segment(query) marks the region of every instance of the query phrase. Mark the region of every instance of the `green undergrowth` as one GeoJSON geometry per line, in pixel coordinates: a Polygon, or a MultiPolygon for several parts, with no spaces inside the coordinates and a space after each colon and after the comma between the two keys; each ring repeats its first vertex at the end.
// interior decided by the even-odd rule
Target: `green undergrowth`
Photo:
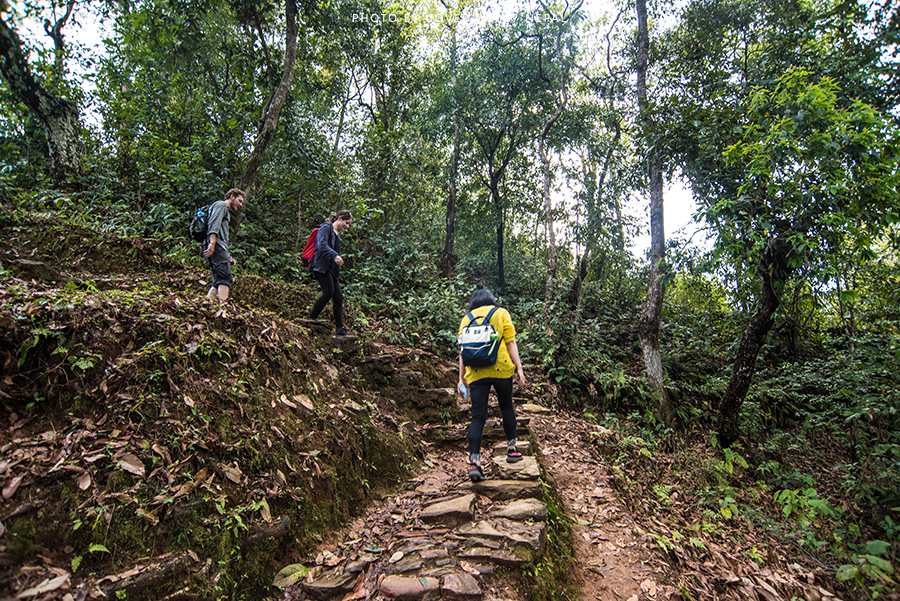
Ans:
{"type": "Polygon", "coordinates": [[[523,585],[526,596],[534,601],[552,601],[560,599],[577,599],[579,594],[570,587],[568,578],[574,559],[574,550],[571,543],[569,521],[561,508],[561,504],[555,490],[543,480],[543,500],[548,510],[548,517],[546,521],[546,538],[544,552],[540,559],[525,570],[523,585]]]}
{"type": "MultiPolygon", "coordinates": [[[[835,431],[823,435],[819,420],[802,430],[774,432],[753,443],[736,444],[725,450],[716,447],[715,437],[695,431],[673,432],[650,426],[634,414],[627,421],[613,414],[585,415],[600,425],[595,441],[611,467],[612,482],[621,497],[643,517],[640,528],[651,536],[657,548],[681,577],[674,585],[700,591],[703,586],[690,566],[703,561],[715,549],[730,549],[740,561],[753,563],[758,571],[774,563],[804,562],[803,558],[814,558],[809,565],[817,580],[849,599],[881,598],[897,589],[898,545],[897,506],[891,496],[897,489],[890,486],[897,468],[884,467],[885,457],[896,457],[889,453],[869,455],[866,465],[849,463],[853,452],[840,444],[841,438],[835,431]]],[[[890,446],[890,437],[886,435],[880,444],[890,446]]],[[[870,421],[877,423],[874,412],[870,421]]]]}

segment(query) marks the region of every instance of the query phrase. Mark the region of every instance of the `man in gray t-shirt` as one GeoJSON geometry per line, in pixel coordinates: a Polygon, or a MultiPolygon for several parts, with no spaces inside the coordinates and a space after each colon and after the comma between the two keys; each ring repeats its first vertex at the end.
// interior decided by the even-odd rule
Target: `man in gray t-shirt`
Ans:
{"type": "Polygon", "coordinates": [[[224,200],[215,202],[210,205],[210,213],[207,225],[207,244],[202,253],[206,258],[211,270],[212,283],[207,295],[208,298],[218,298],[221,302],[229,298],[230,287],[233,282],[231,268],[235,263],[228,250],[230,211],[242,209],[245,199],[245,193],[236,187],[228,191],[224,200]]]}

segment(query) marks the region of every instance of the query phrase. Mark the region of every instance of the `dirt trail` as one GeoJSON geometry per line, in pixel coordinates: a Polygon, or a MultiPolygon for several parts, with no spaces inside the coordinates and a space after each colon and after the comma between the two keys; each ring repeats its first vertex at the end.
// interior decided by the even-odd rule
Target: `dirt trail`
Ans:
{"type": "MultiPolygon", "coordinates": [[[[507,563],[501,549],[494,552],[494,561],[462,559],[471,542],[456,543],[469,525],[482,527],[511,503],[510,498],[493,496],[490,490],[469,483],[466,477],[468,464],[464,450],[464,422],[440,428],[443,441],[432,445],[419,471],[394,493],[321,546],[306,581],[285,591],[284,599],[322,598],[383,600],[396,598],[421,599],[435,598],[423,583],[430,578],[442,598],[458,598],[443,588],[451,574],[470,578],[471,588],[463,598],[497,601],[526,601],[518,584],[522,566],[507,563]],[[474,492],[477,498],[467,516],[444,526],[423,523],[426,507],[458,501],[474,492]],[[406,584],[412,590],[395,597],[383,583],[386,575],[406,584]],[[449,556],[442,569],[427,560],[450,548],[449,556]]],[[[677,589],[659,584],[668,568],[650,547],[651,537],[639,534],[632,516],[613,491],[598,446],[591,441],[603,430],[574,416],[562,414],[527,403],[517,409],[521,423],[527,424],[529,442],[520,441],[535,455],[542,471],[541,479],[549,485],[569,523],[573,553],[569,586],[585,601],[632,601],[670,598],[677,589]]],[[[487,485],[512,484],[504,461],[492,461],[498,450],[483,453],[487,485]]],[[[485,445],[489,450],[491,434],[487,431],[485,445]]],[[[544,496],[536,481],[537,497],[544,496]]],[[[426,426],[419,433],[429,437],[426,426]]]]}
{"type": "Polygon", "coordinates": [[[659,581],[667,575],[668,567],[651,548],[651,537],[640,534],[630,511],[620,500],[611,486],[607,467],[592,439],[592,434],[598,427],[565,413],[549,416],[534,416],[531,425],[531,430],[541,449],[541,462],[546,478],[559,497],[565,514],[572,520],[572,542],[576,558],[572,572],[573,586],[580,590],[584,601],[595,599],[599,601],[636,600],[643,595],[657,599],[668,599],[675,591],[674,587],[662,586],[659,581]]]}

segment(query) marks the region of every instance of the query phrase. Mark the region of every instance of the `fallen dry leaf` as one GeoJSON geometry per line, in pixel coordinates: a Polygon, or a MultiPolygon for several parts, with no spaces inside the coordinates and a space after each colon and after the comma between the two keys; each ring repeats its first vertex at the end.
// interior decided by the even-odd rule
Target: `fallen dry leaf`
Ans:
{"type": "Polygon", "coordinates": [[[10,499],[15,493],[19,487],[24,476],[20,475],[13,478],[10,481],[2,490],[2,497],[5,499],[10,499]]]}
{"type": "Polygon", "coordinates": [[[119,459],[117,464],[125,471],[137,476],[142,477],[145,475],[145,469],[143,464],[138,457],[130,453],[124,453],[119,459]]]}
{"type": "Polygon", "coordinates": [[[369,592],[367,588],[361,587],[360,589],[354,592],[347,593],[346,597],[343,597],[342,601],[353,601],[357,600],[366,599],[369,597],[369,592]]]}
{"type": "Polygon", "coordinates": [[[136,511],[136,515],[141,518],[155,525],[159,524],[159,518],[154,514],[142,508],[138,508],[136,511]]]}
{"type": "Polygon", "coordinates": [[[224,469],[225,476],[234,483],[239,484],[241,483],[242,477],[243,475],[241,471],[238,467],[229,467],[224,469]]]}
{"type": "Polygon", "coordinates": [[[465,561],[460,561],[459,564],[462,569],[468,573],[473,574],[471,575],[479,576],[480,574],[479,570],[469,563],[465,561]]]}
{"type": "Polygon", "coordinates": [[[657,588],[656,584],[653,580],[647,579],[641,583],[641,589],[650,596],[656,596],[657,588]]]}
{"type": "Polygon", "coordinates": [[[17,598],[22,599],[33,597],[57,590],[63,586],[69,580],[69,574],[65,574],[55,578],[47,580],[36,586],[21,592],[16,595],[17,598]]]}
{"type": "Polygon", "coordinates": [[[91,478],[89,472],[84,472],[78,477],[77,482],[79,489],[83,491],[88,489],[91,485],[91,478]]]}
{"type": "Polygon", "coordinates": [[[157,444],[153,444],[151,448],[152,450],[165,460],[167,466],[171,465],[172,461],[167,449],[164,448],[157,444]]]}

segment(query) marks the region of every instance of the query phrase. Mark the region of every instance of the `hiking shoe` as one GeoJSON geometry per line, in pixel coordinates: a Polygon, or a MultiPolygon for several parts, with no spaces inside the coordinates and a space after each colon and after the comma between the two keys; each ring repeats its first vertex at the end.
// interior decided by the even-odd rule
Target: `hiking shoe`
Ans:
{"type": "Polygon", "coordinates": [[[349,335],[349,330],[345,327],[341,327],[335,330],[335,336],[345,336],[349,335]]]}
{"type": "Polygon", "coordinates": [[[508,450],[506,460],[509,463],[515,463],[523,460],[522,454],[516,450],[508,450]]]}
{"type": "Polygon", "coordinates": [[[485,477],[481,467],[476,464],[471,464],[468,473],[468,477],[474,482],[479,482],[485,480],[485,477]]]}

